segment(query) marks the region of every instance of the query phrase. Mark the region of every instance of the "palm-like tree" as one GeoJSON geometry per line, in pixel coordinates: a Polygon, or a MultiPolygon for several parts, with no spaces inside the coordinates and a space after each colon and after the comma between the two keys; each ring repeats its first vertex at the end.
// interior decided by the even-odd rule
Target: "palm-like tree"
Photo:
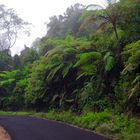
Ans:
{"type": "Polygon", "coordinates": [[[102,5],[92,4],[87,6],[86,9],[86,13],[87,11],[90,12],[90,14],[87,14],[82,26],[83,26],[88,23],[95,22],[93,23],[98,23],[98,25],[99,23],[98,28],[100,28],[104,26],[109,23],[111,24],[115,33],[116,38],[118,41],[119,37],[117,31],[117,23],[119,16],[118,8],[116,4],[117,0],[105,0],[105,1],[107,4],[107,6],[103,7],[102,5]],[[93,11],[92,14],[91,13],[91,11],[93,11]]]}

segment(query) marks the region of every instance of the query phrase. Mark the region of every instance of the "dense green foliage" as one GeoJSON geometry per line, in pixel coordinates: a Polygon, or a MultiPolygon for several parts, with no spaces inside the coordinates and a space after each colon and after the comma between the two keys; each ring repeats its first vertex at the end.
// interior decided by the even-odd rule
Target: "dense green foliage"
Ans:
{"type": "Polygon", "coordinates": [[[0,108],[3,109],[9,109],[7,110],[11,109],[14,110],[21,109],[23,108],[25,104],[24,103],[24,94],[25,90],[24,90],[27,85],[27,80],[29,71],[27,67],[23,68],[19,70],[8,71],[4,71],[0,73],[0,89],[1,93],[0,98],[1,96],[0,101],[0,108]]]}
{"type": "MultiPolygon", "coordinates": [[[[131,115],[140,113],[140,32],[140,0],[120,0],[119,2],[110,4],[104,9],[98,6],[98,8],[94,10],[90,10],[81,4],[77,4],[67,9],[64,15],[55,16],[50,18],[47,35],[40,39],[36,40],[31,48],[26,47],[21,53],[20,55],[11,56],[8,50],[4,51],[0,51],[0,109],[7,110],[12,110],[29,109],[39,111],[46,111],[52,109],[63,111],[70,110],[74,112],[85,112],[89,111],[96,112],[104,111],[106,109],[113,110],[119,114],[124,113],[131,115]]],[[[74,124],[80,124],[84,127],[97,130],[103,133],[110,132],[110,136],[121,133],[122,139],[133,133],[137,133],[134,120],[122,115],[114,116],[114,121],[110,112],[97,113],[99,114],[93,113],[85,114],[74,120],[74,124]],[[127,132],[126,127],[128,127],[128,135],[127,132]]],[[[70,119],[72,114],[65,114],[68,115],[65,119],[70,119]]],[[[63,116],[59,115],[55,118],[62,118],[59,120],[63,120],[63,116]]],[[[73,122],[72,120],[66,122],[73,122]]]]}
{"type": "Polygon", "coordinates": [[[139,84],[140,78],[140,41],[139,12],[140,6],[139,1],[121,0],[120,2],[111,4],[109,4],[105,10],[98,6],[93,10],[87,10],[90,6],[87,8],[80,4],[76,4],[67,9],[65,14],[58,17],[56,16],[50,19],[48,34],[41,39],[36,40],[30,49],[26,46],[19,56],[15,55],[13,58],[9,53],[1,51],[1,68],[0,79],[1,107],[12,109],[14,105],[14,103],[18,110],[20,107],[41,110],[47,110],[51,108],[63,109],[71,109],[75,111],[89,110],[94,111],[102,111],[107,108],[116,109],[116,111],[125,112],[123,111],[139,113],[140,97],[139,92],[140,88],[139,84]],[[81,33],[82,30],[84,34],[81,33]]]}

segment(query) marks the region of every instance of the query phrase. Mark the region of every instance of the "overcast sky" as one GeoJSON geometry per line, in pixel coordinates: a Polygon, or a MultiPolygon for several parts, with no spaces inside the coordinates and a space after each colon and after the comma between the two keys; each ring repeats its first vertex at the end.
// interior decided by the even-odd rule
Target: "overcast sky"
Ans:
{"type": "Polygon", "coordinates": [[[38,37],[41,37],[45,35],[46,33],[46,27],[44,24],[44,22],[48,22],[50,17],[54,15],[57,15],[62,14],[65,12],[66,8],[76,3],[80,3],[84,5],[95,4],[100,4],[105,0],[0,0],[0,5],[3,4],[9,8],[12,8],[18,13],[19,17],[20,17],[26,21],[33,24],[34,25],[31,30],[31,35],[28,37],[24,35],[25,36],[20,36],[15,45],[12,49],[12,54],[18,53],[24,48],[24,44],[25,44],[30,47],[30,46],[34,40],[38,37]]]}

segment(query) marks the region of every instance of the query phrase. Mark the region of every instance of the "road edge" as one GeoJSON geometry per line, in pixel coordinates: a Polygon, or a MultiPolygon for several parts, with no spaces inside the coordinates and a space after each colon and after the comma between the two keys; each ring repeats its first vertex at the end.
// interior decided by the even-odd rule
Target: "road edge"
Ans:
{"type": "Polygon", "coordinates": [[[89,132],[90,132],[103,137],[109,140],[113,140],[113,138],[111,138],[101,133],[97,132],[93,130],[88,129],[80,127],[76,125],[65,122],[61,121],[53,120],[45,118],[37,117],[38,116],[33,116],[29,115],[29,117],[41,119],[49,121],[55,122],[66,125],[76,128],[81,129],[79,130],[83,130],[89,132]]]}
{"type": "Polygon", "coordinates": [[[3,126],[0,126],[0,140],[11,140],[11,138],[9,134],[3,126]]]}

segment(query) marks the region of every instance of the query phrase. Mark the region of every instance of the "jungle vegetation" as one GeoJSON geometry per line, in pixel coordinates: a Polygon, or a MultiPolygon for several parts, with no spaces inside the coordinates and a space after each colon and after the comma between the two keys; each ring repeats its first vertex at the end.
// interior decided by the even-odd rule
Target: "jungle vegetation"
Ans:
{"type": "MultiPolygon", "coordinates": [[[[127,116],[135,115],[139,115],[140,111],[140,0],[120,0],[119,2],[111,3],[111,1],[105,9],[98,5],[91,5],[87,7],[81,4],[76,4],[68,8],[64,14],[65,15],[54,16],[50,17],[50,22],[47,24],[48,30],[45,37],[37,38],[33,43],[31,48],[25,46],[25,49],[21,51],[20,55],[16,55],[12,57],[10,53],[9,40],[3,35],[0,40],[0,110],[10,110],[14,111],[21,110],[30,110],[46,112],[49,110],[66,111],[70,111],[79,114],[83,112],[102,112],[106,110],[110,110],[115,113],[119,114],[123,113],[127,116]]],[[[3,25],[0,24],[0,32],[7,31],[2,29],[3,25]]],[[[21,21],[20,26],[27,24],[21,21]]],[[[0,12],[3,7],[0,6],[0,12]]],[[[12,28],[8,27],[8,31],[12,28]]]]}

